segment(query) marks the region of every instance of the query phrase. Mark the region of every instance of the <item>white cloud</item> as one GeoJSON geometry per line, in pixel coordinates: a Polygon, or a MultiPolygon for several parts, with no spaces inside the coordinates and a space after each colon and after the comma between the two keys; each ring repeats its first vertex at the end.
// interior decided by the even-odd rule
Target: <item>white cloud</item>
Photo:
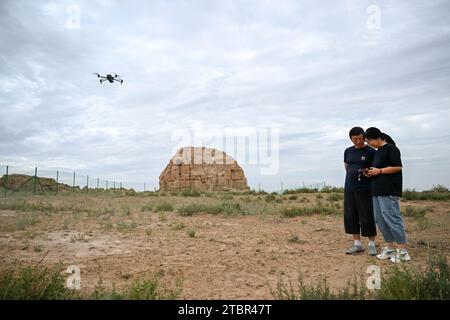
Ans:
{"type": "Polygon", "coordinates": [[[420,189],[450,180],[445,161],[450,155],[450,141],[445,133],[449,122],[450,50],[450,29],[447,18],[448,2],[443,0],[418,3],[404,1],[380,2],[381,26],[380,30],[367,30],[367,11],[370,1],[252,1],[248,2],[212,1],[135,1],[126,3],[112,1],[80,1],[81,29],[65,29],[68,7],[73,1],[20,2],[5,1],[0,4],[0,114],[0,163],[48,167],[78,167],[94,175],[157,183],[158,176],[173,152],[172,133],[176,130],[190,130],[196,122],[205,128],[203,136],[230,128],[251,130],[272,127],[280,127],[280,172],[275,177],[261,176],[258,166],[243,164],[253,188],[259,182],[266,189],[278,189],[281,181],[292,188],[302,181],[323,181],[340,186],[343,182],[342,152],[349,144],[347,133],[352,126],[378,126],[398,142],[405,160],[405,186],[420,189]],[[100,84],[92,72],[117,72],[125,78],[124,84],[100,84]]]}

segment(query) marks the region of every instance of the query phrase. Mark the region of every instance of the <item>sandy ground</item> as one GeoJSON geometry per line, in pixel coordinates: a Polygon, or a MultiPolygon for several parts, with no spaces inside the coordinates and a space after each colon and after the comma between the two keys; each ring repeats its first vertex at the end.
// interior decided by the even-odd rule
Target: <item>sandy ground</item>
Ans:
{"type": "MultiPolygon", "coordinates": [[[[30,196],[26,197],[16,196],[0,201],[4,209],[0,210],[0,258],[3,265],[21,261],[32,266],[42,260],[41,265],[54,265],[61,262],[62,269],[75,264],[81,268],[81,280],[82,290],[91,291],[101,277],[105,286],[111,286],[114,282],[117,287],[131,283],[135,279],[159,273],[167,286],[173,287],[177,277],[183,280],[182,299],[274,299],[270,291],[276,287],[279,276],[290,277],[295,285],[299,270],[303,271],[306,282],[313,282],[325,275],[333,289],[341,288],[356,275],[365,274],[368,266],[377,264],[384,271],[393,266],[391,262],[378,260],[364,253],[354,256],[345,256],[344,251],[350,244],[350,237],[344,234],[342,215],[284,218],[279,212],[282,207],[313,205],[317,200],[316,194],[305,194],[292,201],[285,196],[281,203],[267,203],[262,196],[234,196],[232,201],[253,207],[254,215],[216,215],[201,213],[186,217],[179,216],[176,209],[187,203],[220,201],[216,198],[156,197],[119,197],[86,195],[30,196]],[[43,206],[49,204],[58,209],[36,210],[5,209],[6,205],[23,201],[43,206]],[[162,214],[145,208],[163,202],[172,203],[175,209],[162,214]]],[[[450,245],[450,207],[448,202],[424,201],[402,201],[401,207],[428,208],[426,224],[413,218],[405,218],[412,265],[424,266],[429,248],[440,247],[448,256],[450,245]]],[[[376,243],[382,245],[381,236],[376,243]]]]}

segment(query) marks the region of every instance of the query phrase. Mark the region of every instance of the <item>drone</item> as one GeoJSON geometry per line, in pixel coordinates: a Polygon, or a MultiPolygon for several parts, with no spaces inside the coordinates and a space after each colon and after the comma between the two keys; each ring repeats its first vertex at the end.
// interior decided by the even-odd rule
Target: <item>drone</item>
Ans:
{"type": "Polygon", "coordinates": [[[101,75],[97,73],[93,73],[99,78],[102,78],[99,80],[101,84],[105,81],[109,81],[110,83],[114,83],[112,82],[117,81],[121,83],[122,85],[123,81],[123,80],[119,78],[120,76],[121,75],[114,74],[114,76],[110,74],[108,74],[105,76],[101,76],[101,75]]]}

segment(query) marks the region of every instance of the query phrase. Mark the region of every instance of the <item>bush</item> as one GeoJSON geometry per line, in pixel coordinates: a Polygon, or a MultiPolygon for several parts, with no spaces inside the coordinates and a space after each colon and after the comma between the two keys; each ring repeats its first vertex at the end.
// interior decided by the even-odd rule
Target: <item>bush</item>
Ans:
{"type": "Polygon", "coordinates": [[[221,198],[224,200],[232,200],[234,198],[232,194],[226,194],[221,198]]]}
{"type": "Polygon", "coordinates": [[[126,232],[134,230],[137,228],[137,224],[136,222],[132,222],[128,224],[124,222],[119,222],[116,226],[117,231],[122,232],[126,232]]]}
{"type": "Polygon", "coordinates": [[[410,206],[406,207],[402,213],[405,217],[410,217],[420,219],[420,218],[424,218],[426,213],[432,209],[426,208],[419,208],[409,207],[410,206]]]}
{"type": "Polygon", "coordinates": [[[149,279],[142,278],[134,280],[132,284],[128,288],[124,288],[122,292],[117,292],[114,283],[112,289],[105,288],[101,279],[98,282],[93,293],[82,297],[83,299],[100,300],[173,300],[178,298],[182,291],[182,281],[178,279],[176,281],[175,288],[169,289],[160,283],[160,274],[158,272],[149,279]]]}
{"type": "Polygon", "coordinates": [[[326,277],[322,277],[315,283],[309,285],[305,284],[302,273],[299,272],[297,288],[294,288],[291,281],[285,282],[282,276],[280,276],[277,285],[276,290],[270,290],[272,294],[276,299],[283,300],[364,300],[367,294],[366,288],[362,279],[359,283],[355,278],[353,282],[349,282],[345,288],[340,290],[336,294],[331,291],[326,277]]]}
{"type": "Polygon", "coordinates": [[[160,284],[158,275],[154,275],[152,279],[139,279],[134,281],[130,288],[124,291],[122,298],[128,300],[174,300],[178,298],[182,291],[181,286],[182,285],[181,281],[177,281],[175,289],[169,289],[160,284]]]}
{"type": "Polygon", "coordinates": [[[286,283],[280,275],[275,291],[270,288],[271,293],[276,299],[289,300],[331,300],[336,299],[343,300],[366,299],[393,300],[446,300],[450,299],[450,269],[445,256],[442,252],[430,252],[427,262],[427,266],[424,270],[407,265],[395,266],[386,273],[382,278],[380,290],[368,291],[362,277],[360,282],[355,278],[342,289],[336,293],[331,291],[326,278],[322,277],[318,282],[308,285],[303,281],[303,275],[299,273],[297,288],[294,288],[290,280],[286,283]]]}
{"type": "Polygon", "coordinates": [[[158,204],[155,208],[155,212],[164,212],[173,211],[174,209],[173,205],[169,203],[165,202],[158,204]]]}
{"type": "Polygon", "coordinates": [[[186,189],[188,190],[183,190],[180,194],[182,195],[180,196],[189,197],[200,197],[201,195],[202,194],[198,191],[190,189],[186,189]]]}
{"type": "Polygon", "coordinates": [[[334,208],[326,207],[322,205],[315,205],[317,206],[309,207],[296,207],[282,208],[281,213],[283,216],[288,217],[305,216],[309,216],[318,214],[323,215],[329,215],[336,214],[336,210],[334,208]]]}
{"type": "Polygon", "coordinates": [[[40,300],[63,299],[68,299],[76,297],[75,293],[64,286],[65,282],[65,278],[60,274],[59,270],[41,267],[32,267],[20,265],[14,269],[10,268],[2,268],[0,276],[0,300],[40,300]]]}
{"type": "Polygon", "coordinates": [[[228,215],[235,213],[240,212],[241,208],[240,204],[235,202],[229,201],[223,201],[222,203],[214,205],[199,204],[195,203],[183,206],[178,211],[181,216],[192,216],[193,214],[203,212],[203,213],[218,214],[223,213],[228,215]]]}
{"type": "Polygon", "coordinates": [[[322,193],[344,193],[344,188],[342,187],[336,187],[326,186],[319,191],[322,193]]]}
{"type": "Polygon", "coordinates": [[[178,210],[179,215],[184,216],[191,216],[196,213],[204,212],[208,212],[208,208],[210,207],[204,204],[194,203],[180,207],[178,210]]]}
{"type": "Polygon", "coordinates": [[[189,230],[187,233],[188,236],[194,238],[196,233],[195,230],[189,230]]]}
{"type": "Polygon", "coordinates": [[[170,300],[177,299],[180,295],[182,291],[182,281],[177,278],[175,288],[171,289],[167,288],[160,283],[160,274],[155,274],[151,279],[138,279],[134,281],[130,287],[126,288],[121,292],[117,292],[114,285],[111,291],[104,287],[100,279],[93,293],[87,294],[82,294],[78,291],[68,289],[65,285],[66,280],[58,268],[48,268],[40,266],[34,267],[19,265],[12,268],[2,268],[0,271],[0,300],[56,300],[79,299],[95,299],[136,300],[161,300],[165,299],[170,300]]]}
{"type": "Polygon", "coordinates": [[[222,202],[219,207],[220,208],[219,212],[222,213],[229,215],[231,214],[240,212],[241,208],[240,204],[235,202],[225,201],[226,202],[222,202]]]}
{"type": "Polygon", "coordinates": [[[450,200],[450,192],[446,191],[433,191],[434,189],[432,190],[419,192],[414,190],[407,189],[405,190],[404,190],[402,195],[403,199],[408,200],[428,200],[445,201],[450,200]]]}
{"type": "Polygon", "coordinates": [[[333,202],[343,200],[343,195],[338,193],[330,193],[327,198],[328,201],[332,201],[333,202]]]}
{"type": "Polygon", "coordinates": [[[428,257],[427,266],[425,270],[421,270],[417,268],[405,266],[403,268],[395,266],[393,269],[389,270],[386,276],[382,278],[381,287],[377,295],[377,299],[392,300],[446,300],[450,299],[450,268],[444,254],[437,252],[431,252],[428,257]]]}
{"type": "Polygon", "coordinates": [[[318,191],[318,189],[316,188],[310,189],[312,188],[301,187],[303,188],[289,189],[285,189],[282,194],[285,195],[291,194],[306,193],[317,193],[318,191]]]}
{"type": "Polygon", "coordinates": [[[148,211],[152,211],[153,207],[153,206],[149,204],[145,204],[147,205],[144,205],[141,207],[141,211],[144,212],[148,211]]]}

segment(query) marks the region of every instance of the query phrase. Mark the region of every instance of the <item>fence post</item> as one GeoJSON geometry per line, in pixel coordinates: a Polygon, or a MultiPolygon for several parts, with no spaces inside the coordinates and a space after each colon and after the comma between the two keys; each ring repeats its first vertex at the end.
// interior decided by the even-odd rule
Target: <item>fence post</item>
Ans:
{"type": "Polygon", "coordinates": [[[74,170],[73,177],[73,188],[75,188],[75,184],[76,174],[74,170]]]}
{"type": "Polygon", "coordinates": [[[89,184],[89,176],[87,176],[87,192],[88,194],[89,184]]]}
{"type": "Polygon", "coordinates": [[[106,180],[106,190],[108,190],[108,180],[106,180]]]}
{"type": "Polygon", "coordinates": [[[35,167],[34,182],[34,194],[36,194],[37,186],[37,167],[35,167]]]}
{"type": "Polygon", "coordinates": [[[97,188],[96,188],[98,192],[99,186],[99,178],[97,178],[97,188]]]}
{"type": "Polygon", "coordinates": [[[7,195],[7,186],[8,180],[9,166],[6,166],[6,173],[4,181],[5,197],[6,199],[7,195]]]}
{"type": "Polygon", "coordinates": [[[59,181],[59,172],[57,169],[56,176],[56,193],[58,193],[59,181]]]}

